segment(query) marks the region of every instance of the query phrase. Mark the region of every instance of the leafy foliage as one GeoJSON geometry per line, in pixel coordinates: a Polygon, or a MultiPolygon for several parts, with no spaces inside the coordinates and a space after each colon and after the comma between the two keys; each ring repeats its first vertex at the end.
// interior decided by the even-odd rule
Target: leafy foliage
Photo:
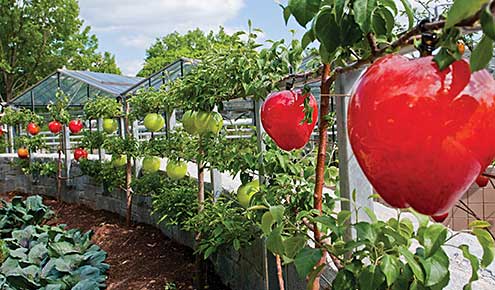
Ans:
{"type": "Polygon", "coordinates": [[[147,114],[152,113],[170,113],[174,107],[175,100],[168,97],[163,97],[167,95],[165,86],[157,90],[153,89],[140,90],[128,100],[131,107],[131,111],[130,115],[131,119],[143,119],[147,114]]]}
{"type": "Polygon", "coordinates": [[[14,142],[15,146],[19,148],[20,147],[25,147],[32,151],[33,152],[38,150],[47,148],[46,142],[44,138],[40,135],[39,134],[35,136],[28,136],[24,135],[16,137],[15,136],[14,142]]]}
{"type": "Polygon", "coordinates": [[[220,110],[224,107],[222,101],[253,96],[257,98],[266,97],[277,85],[278,79],[289,73],[289,67],[299,68],[302,55],[302,50],[298,41],[293,41],[289,46],[285,46],[283,41],[273,42],[270,48],[258,50],[261,45],[255,42],[257,30],[251,31],[250,27],[247,41],[243,41],[238,37],[244,33],[240,32],[233,35],[237,38],[227,46],[209,50],[198,65],[193,68],[191,72],[182,79],[178,79],[171,83],[167,93],[167,97],[177,101],[175,103],[178,108],[200,111],[211,111],[216,105],[220,110]]]}
{"type": "Polygon", "coordinates": [[[41,196],[31,196],[24,199],[21,197],[14,197],[10,202],[0,199],[1,206],[0,209],[0,228],[1,238],[10,237],[10,234],[16,229],[21,229],[29,225],[37,225],[42,224],[48,220],[54,215],[53,211],[43,204],[41,196]]]}
{"type": "Polygon", "coordinates": [[[236,251],[251,244],[258,233],[258,230],[254,223],[246,217],[246,210],[238,206],[234,201],[221,198],[216,201],[209,200],[205,201],[204,209],[186,222],[184,228],[190,231],[201,233],[201,240],[196,251],[203,253],[205,259],[222,247],[227,246],[232,246],[236,251]]]}
{"type": "Polygon", "coordinates": [[[79,17],[79,9],[78,2],[74,0],[56,0],[26,1],[4,0],[0,2],[0,93],[4,101],[9,101],[18,93],[64,65],[71,69],[89,69],[95,71],[108,71],[111,66],[114,72],[118,71],[113,58],[109,53],[102,55],[96,51],[98,44],[97,38],[90,34],[90,27],[83,27],[83,22],[79,17]]]}
{"type": "Polygon", "coordinates": [[[82,137],[80,141],[80,146],[87,149],[92,150],[97,149],[102,147],[104,143],[106,138],[106,134],[103,132],[84,130],[82,133],[82,137]]]}
{"type": "Polygon", "coordinates": [[[104,288],[106,278],[105,274],[109,267],[104,261],[107,254],[97,246],[91,243],[92,232],[82,233],[75,229],[66,231],[63,226],[53,226],[41,225],[53,216],[53,212],[43,204],[41,196],[30,196],[24,200],[20,197],[14,197],[10,203],[0,199],[2,206],[0,210],[0,231],[2,239],[0,243],[1,260],[0,273],[0,288],[5,289],[21,290],[30,289],[97,289],[104,288]]]}
{"type": "Polygon", "coordinates": [[[226,34],[222,26],[216,34],[212,31],[206,33],[198,29],[192,30],[182,35],[178,32],[174,32],[156,40],[156,42],[146,51],[146,55],[144,67],[138,74],[138,76],[146,77],[170,64],[178,59],[183,57],[188,58],[201,60],[206,53],[211,49],[224,46],[228,46],[231,42],[237,40],[237,36],[233,36],[226,34]]]}
{"type": "Polygon", "coordinates": [[[103,184],[104,189],[108,192],[111,192],[116,189],[125,184],[125,171],[121,168],[115,168],[111,162],[102,162],[95,160],[81,159],[79,162],[81,171],[83,174],[94,178],[97,183],[103,184]]]}
{"type": "Polygon", "coordinates": [[[44,162],[38,161],[31,161],[27,159],[16,159],[13,163],[14,166],[21,169],[23,173],[27,175],[32,174],[36,176],[56,177],[58,171],[58,167],[57,162],[53,161],[44,162]]]}
{"type": "Polygon", "coordinates": [[[89,120],[90,119],[109,118],[113,118],[118,117],[122,115],[122,106],[118,103],[116,99],[105,97],[100,96],[92,100],[87,102],[84,106],[84,110],[85,118],[89,120]]]}
{"type": "Polygon", "coordinates": [[[4,114],[1,119],[1,123],[12,126],[20,125],[23,126],[28,124],[26,123],[32,122],[38,124],[43,121],[43,117],[38,115],[31,111],[25,108],[15,109],[11,107],[6,107],[4,110],[4,114]]]}
{"type": "Polygon", "coordinates": [[[164,223],[168,225],[176,225],[181,227],[196,214],[198,209],[197,202],[197,193],[196,182],[192,179],[186,178],[175,181],[168,178],[164,175],[160,174],[160,180],[163,185],[158,188],[154,188],[155,192],[152,197],[153,199],[153,213],[158,219],[158,223],[164,223]]]}
{"type": "Polygon", "coordinates": [[[69,96],[65,94],[62,90],[58,90],[55,97],[56,97],[55,102],[48,104],[47,107],[48,113],[49,113],[52,120],[56,120],[62,123],[63,124],[68,124],[71,118],[69,111],[67,110],[69,103],[69,96]]]}

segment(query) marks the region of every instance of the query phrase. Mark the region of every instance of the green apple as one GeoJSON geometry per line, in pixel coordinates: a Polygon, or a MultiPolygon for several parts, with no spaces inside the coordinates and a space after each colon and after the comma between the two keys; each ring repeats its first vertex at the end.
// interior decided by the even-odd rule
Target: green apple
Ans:
{"type": "Polygon", "coordinates": [[[187,164],[183,161],[169,160],[169,161],[166,168],[167,175],[172,179],[177,180],[181,179],[185,177],[187,173],[187,164]]]}
{"type": "Polygon", "coordinates": [[[223,126],[223,119],[221,115],[217,112],[211,112],[210,115],[210,117],[207,122],[207,130],[215,134],[219,134],[220,131],[223,126]]]}
{"type": "Polygon", "coordinates": [[[248,208],[250,204],[250,202],[252,198],[260,189],[260,185],[259,180],[254,180],[250,182],[243,185],[238,188],[237,193],[237,197],[239,202],[244,208],[248,208]]]}
{"type": "Polygon", "coordinates": [[[195,114],[194,123],[197,130],[197,133],[201,135],[208,131],[208,123],[211,118],[211,114],[208,112],[200,111],[195,114]]]}
{"type": "Polygon", "coordinates": [[[153,173],[159,171],[161,163],[160,160],[160,158],[152,156],[148,156],[143,159],[142,168],[144,172],[149,173],[153,173]]]}
{"type": "Polygon", "coordinates": [[[121,167],[127,164],[127,157],[126,155],[122,155],[118,156],[112,155],[112,165],[115,167],[121,167]]]}
{"type": "Polygon", "coordinates": [[[187,132],[192,135],[194,135],[198,133],[198,131],[195,125],[196,112],[189,110],[185,112],[182,118],[182,123],[185,130],[187,132]]]}
{"type": "Polygon", "coordinates": [[[106,133],[111,134],[115,132],[117,130],[118,126],[118,122],[114,119],[104,119],[103,122],[103,126],[102,124],[103,129],[106,133]]]}
{"type": "Polygon", "coordinates": [[[159,114],[154,113],[150,113],[145,117],[144,121],[144,125],[148,131],[154,132],[158,132],[159,131],[164,127],[165,123],[165,119],[159,114]]]}

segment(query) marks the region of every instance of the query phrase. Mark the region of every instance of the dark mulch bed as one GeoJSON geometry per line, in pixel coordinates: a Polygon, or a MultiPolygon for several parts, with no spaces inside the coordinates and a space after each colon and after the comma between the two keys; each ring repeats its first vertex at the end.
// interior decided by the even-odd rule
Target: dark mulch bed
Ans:
{"type": "MultiPolygon", "coordinates": [[[[68,229],[75,228],[85,231],[92,230],[94,234],[92,241],[108,253],[106,261],[111,266],[108,274],[107,289],[116,290],[131,289],[135,290],[144,289],[156,289],[163,290],[167,283],[174,283],[178,289],[193,289],[193,276],[195,269],[193,250],[176,243],[165,236],[157,229],[151,226],[139,224],[127,227],[123,218],[115,214],[104,211],[96,211],[82,205],[62,203],[50,197],[44,197],[44,202],[56,212],[56,217],[48,223],[53,224],[66,224],[68,229]]],[[[218,290],[228,290],[213,273],[209,273],[209,289],[218,290]]],[[[0,197],[8,200],[16,195],[24,195],[14,192],[1,194],[0,197]]]]}

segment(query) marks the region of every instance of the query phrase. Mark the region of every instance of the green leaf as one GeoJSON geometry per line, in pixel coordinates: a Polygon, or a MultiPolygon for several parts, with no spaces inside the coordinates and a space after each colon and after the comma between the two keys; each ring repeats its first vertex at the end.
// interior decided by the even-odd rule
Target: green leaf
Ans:
{"type": "Polygon", "coordinates": [[[483,69],[488,65],[493,56],[493,40],[486,36],[483,36],[481,40],[478,44],[474,49],[471,56],[470,60],[471,70],[473,72],[483,69]]]}
{"type": "Polygon", "coordinates": [[[425,285],[428,287],[436,285],[441,282],[445,280],[445,279],[449,274],[449,259],[443,250],[438,251],[432,256],[422,261],[423,266],[425,270],[426,276],[425,285]]]}
{"type": "Polygon", "coordinates": [[[307,240],[305,236],[301,235],[297,235],[289,238],[284,241],[285,255],[287,257],[292,259],[298,254],[301,249],[303,249],[306,244],[307,240]]]}
{"type": "Polygon", "coordinates": [[[470,252],[469,247],[469,246],[464,244],[460,246],[459,247],[459,248],[462,252],[464,257],[470,262],[471,266],[472,274],[471,273],[470,283],[479,279],[478,274],[478,272],[480,268],[480,263],[479,259],[470,252]]]}
{"type": "Polygon", "coordinates": [[[302,249],[296,257],[295,256],[294,264],[299,275],[302,279],[306,278],[312,271],[314,267],[322,257],[322,253],[321,249],[309,248],[307,247],[302,249]]]}
{"type": "Polygon", "coordinates": [[[469,228],[482,228],[480,229],[486,228],[490,228],[491,226],[492,225],[488,222],[483,220],[478,220],[474,221],[469,224],[469,228]]]}
{"type": "Polygon", "coordinates": [[[473,229],[472,231],[473,233],[477,238],[483,250],[483,254],[481,262],[481,266],[484,268],[488,267],[493,261],[494,259],[495,252],[495,248],[494,241],[490,234],[485,230],[481,229],[473,229]]]}
{"type": "Polygon", "coordinates": [[[377,234],[375,230],[371,224],[366,222],[360,222],[355,225],[355,227],[357,231],[357,239],[360,241],[368,241],[372,243],[374,243],[375,242],[377,238],[377,234]]]}
{"type": "Polygon", "coordinates": [[[283,225],[276,227],[269,235],[266,242],[266,246],[268,250],[277,255],[283,256],[284,252],[284,245],[281,233],[283,229],[283,225]]]}
{"type": "Polygon", "coordinates": [[[283,206],[279,205],[280,206],[271,206],[269,209],[270,212],[273,218],[276,222],[279,222],[283,220],[285,208],[283,206]]]}
{"type": "Polygon", "coordinates": [[[285,7],[282,5],[279,6],[283,9],[283,15],[286,26],[287,25],[291,15],[292,14],[289,6],[285,7]]]}
{"type": "MultiPolygon", "coordinates": [[[[340,27],[335,20],[335,16],[332,12],[332,6],[324,6],[317,15],[316,18],[313,29],[316,37],[322,44],[327,55],[332,55],[337,49],[341,45],[340,34],[340,27]]],[[[320,47],[320,52],[322,50],[320,47]]]]}
{"type": "Polygon", "coordinates": [[[320,6],[321,0],[289,0],[288,6],[292,14],[296,19],[301,26],[305,27],[307,23],[311,21],[318,12],[320,6]]]}
{"type": "Polygon", "coordinates": [[[408,18],[408,29],[411,29],[414,25],[414,13],[408,0],[400,0],[402,4],[404,7],[404,9],[408,18]]]}
{"type": "Polygon", "coordinates": [[[398,9],[396,4],[394,0],[380,0],[380,3],[386,7],[390,8],[391,11],[396,15],[398,13],[398,9]]]}
{"type": "Polygon", "coordinates": [[[491,11],[490,6],[491,5],[487,5],[481,12],[480,19],[481,24],[483,33],[487,36],[491,38],[493,40],[495,40],[495,20],[491,11]]]}
{"type": "Polygon", "coordinates": [[[385,281],[385,277],[379,268],[374,265],[370,265],[363,270],[359,276],[359,289],[362,290],[371,290],[380,289],[380,285],[382,285],[385,281]]]}
{"type": "Polygon", "coordinates": [[[370,219],[372,223],[376,223],[378,220],[374,212],[370,208],[367,207],[363,208],[363,209],[370,219]]]}
{"type": "Polygon", "coordinates": [[[337,22],[340,22],[342,19],[343,14],[344,16],[344,10],[347,5],[348,5],[349,1],[350,0],[335,0],[334,11],[337,22]]]}
{"type": "Polygon", "coordinates": [[[271,213],[268,211],[263,214],[261,224],[261,228],[263,232],[265,235],[269,235],[272,230],[272,226],[275,222],[271,213]]]}
{"type": "Polygon", "coordinates": [[[346,210],[341,210],[337,215],[337,223],[340,225],[342,225],[349,220],[352,214],[350,211],[346,210]]]}
{"type": "Polygon", "coordinates": [[[380,11],[379,7],[377,7],[373,12],[371,18],[371,23],[373,32],[377,35],[386,35],[387,33],[387,24],[386,20],[379,11],[380,11]]]}
{"type": "Polygon", "coordinates": [[[398,258],[394,256],[388,255],[384,255],[384,256],[381,260],[380,267],[382,271],[386,278],[387,284],[388,288],[389,287],[396,281],[400,274],[400,266],[398,258]]]}
{"type": "Polygon", "coordinates": [[[431,226],[427,227],[420,241],[423,246],[424,246],[425,250],[425,258],[435,255],[438,249],[445,243],[448,231],[446,227],[440,224],[432,224],[431,226]]]}
{"type": "Polygon", "coordinates": [[[445,29],[451,28],[463,20],[474,15],[481,9],[482,5],[488,2],[490,0],[456,0],[453,4],[448,12],[446,22],[445,29]]]}
{"type": "Polygon", "coordinates": [[[313,29],[309,29],[303,36],[301,43],[302,49],[304,49],[316,39],[314,33],[313,29]]]}
{"type": "Polygon", "coordinates": [[[373,10],[377,7],[377,0],[355,0],[353,3],[353,9],[356,23],[360,26],[361,30],[365,33],[370,32],[371,24],[371,19],[373,10]]]}
{"type": "Polygon", "coordinates": [[[404,247],[405,246],[400,246],[399,248],[399,252],[403,255],[417,280],[421,281],[419,282],[424,282],[425,278],[424,273],[420,265],[416,259],[415,258],[414,254],[411,253],[408,248],[404,247]]]}
{"type": "Polygon", "coordinates": [[[447,48],[441,48],[439,52],[434,56],[434,60],[437,64],[439,68],[440,72],[447,68],[454,62],[456,61],[456,58],[451,54],[447,48]]]}

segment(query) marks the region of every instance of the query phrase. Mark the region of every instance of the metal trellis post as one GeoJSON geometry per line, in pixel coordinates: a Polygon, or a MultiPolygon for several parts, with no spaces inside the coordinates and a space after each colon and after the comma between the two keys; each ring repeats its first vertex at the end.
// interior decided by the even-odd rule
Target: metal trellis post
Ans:
{"type": "MultiPolygon", "coordinates": [[[[263,155],[266,148],[263,139],[263,135],[264,131],[263,127],[261,123],[261,117],[260,113],[262,101],[258,100],[254,100],[254,110],[253,114],[255,127],[256,125],[257,143],[258,149],[260,153],[258,173],[259,173],[259,180],[261,186],[265,181],[264,174],[263,155]]],[[[270,290],[270,279],[268,258],[268,254],[266,246],[266,239],[262,239],[262,249],[263,273],[264,281],[263,285],[265,290],[270,290]]]]}
{"type": "MultiPolygon", "coordinates": [[[[336,101],[337,135],[339,161],[340,193],[342,198],[352,200],[353,191],[356,190],[356,205],[359,209],[357,216],[349,202],[342,202],[342,209],[350,210],[352,213],[352,223],[358,220],[369,220],[363,209],[366,207],[373,210],[373,202],[369,197],[373,192],[372,186],[367,179],[361,169],[350,146],[347,131],[347,110],[350,97],[338,97],[336,101]]],[[[358,71],[342,74],[337,78],[335,85],[335,90],[337,94],[349,94],[354,84],[361,75],[362,70],[358,71]]]]}

